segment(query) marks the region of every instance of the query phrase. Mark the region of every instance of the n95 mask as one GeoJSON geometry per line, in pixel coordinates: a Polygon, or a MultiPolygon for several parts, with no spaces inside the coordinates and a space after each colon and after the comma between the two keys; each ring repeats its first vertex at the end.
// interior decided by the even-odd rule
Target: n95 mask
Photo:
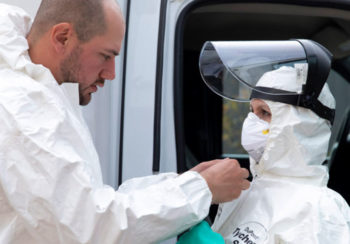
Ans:
{"type": "Polygon", "coordinates": [[[263,154],[266,144],[268,136],[269,130],[269,123],[261,119],[256,115],[254,113],[250,112],[247,117],[244,121],[242,129],[241,142],[243,147],[253,159],[257,162],[259,162],[263,154]]]}

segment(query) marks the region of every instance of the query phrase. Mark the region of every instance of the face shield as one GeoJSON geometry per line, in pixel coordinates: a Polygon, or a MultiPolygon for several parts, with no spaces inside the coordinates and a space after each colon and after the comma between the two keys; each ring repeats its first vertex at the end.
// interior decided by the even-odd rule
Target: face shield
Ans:
{"type": "MultiPolygon", "coordinates": [[[[310,109],[323,118],[333,122],[335,111],[323,105],[318,99],[318,97],[326,81],[330,70],[332,56],[329,51],[317,43],[309,40],[290,40],[288,41],[209,41],[204,44],[200,56],[199,65],[201,76],[208,87],[217,94],[227,99],[238,101],[248,101],[253,98],[258,98],[285,103],[310,109]],[[300,88],[295,91],[293,91],[271,87],[259,86],[258,82],[263,75],[268,72],[280,69],[285,66],[293,67],[296,71],[296,81],[300,88]]],[[[280,83],[287,82],[281,79],[280,83]]]]}

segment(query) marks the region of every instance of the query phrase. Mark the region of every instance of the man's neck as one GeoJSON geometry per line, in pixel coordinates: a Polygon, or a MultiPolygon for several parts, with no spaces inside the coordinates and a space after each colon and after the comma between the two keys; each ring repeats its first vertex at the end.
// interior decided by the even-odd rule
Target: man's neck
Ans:
{"type": "Polygon", "coordinates": [[[40,64],[50,70],[54,77],[56,81],[60,84],[59,81],[60,80],[57,76],[58,72],[58,66],[59,68],[57,57],[54,57],[52,47],[47,43],[49,43],[46,39],[44,39],[48,37],[44,37],[37,40],[33,40],[30,35],[28,35],[27,39],[29,47],[28,53],[31,60],[34,64],[40,64]]]}

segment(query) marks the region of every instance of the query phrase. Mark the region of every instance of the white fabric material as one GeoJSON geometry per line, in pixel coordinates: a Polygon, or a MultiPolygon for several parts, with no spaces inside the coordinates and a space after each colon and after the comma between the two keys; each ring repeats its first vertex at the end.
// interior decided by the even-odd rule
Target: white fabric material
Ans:
{"type": "MultiPolygon", "coordinates": [[[[274,88],[292,92],[299,92],[302,90],[302,86],[304,82],[298,82],[300,70],[297,72],[295,68],[286,66],[282,66],[282,67],[274,71],[266,72],[259,80],[255,86],[262,86],[274,88]]],[[[321,103],[326,106],[332,109],[335,109],[335,100],[333,96],[330,91],[327,83],[326,82],[318,98],[321,103]]],[[[294,64],[298,67],[300,65],[294,64]]],[[[304,76],[306,75],[301,75],[304,76]]]]}
{"type": "MultiPolygon", "coordinates": [[[[346,244],[350,243],[350,213],[349,206],[340,195],[327,187],[328,175],[326,167],[321,165],[325,161],[331,131],[327,121],[319,117],[310,110],[276,102],[265,101],[270,108],[272,115],[269,136],[262,158],[258,164],[251,158],[251,170],[254,176],[250,189],[242,193],[239,199],[219,206],[219,210],[212,228],[224,236],[226,243],[255,243],[282,244],[319,243],[328,244],[333,243],[346,244]]],[[[284,67],[278,70],[270,72],[261,78],[258,85],[294,91],[299,88],[293,85],[295,81],[295,69],[284,67]]],[[[321,100],[330,105],[334,104],[334,99],[327,88],[324,88],[321,100]]]]}
{"type": "Polygon", "coordinates": [[[260,161],[261,157],[263,154],[266,144],[268,137],[269,127],[269,123],[261,119],[256,115],[254,113],[250,112],[246,118],[243,123],[242,129],[241,142],[243,147],[248,153],[256,162],[260,161]]]}
{"type": "Polygon", "coordinates": [[[173,174],[164,174],[131,180],[123,184],[117,192],[110,187],[103,185],[98,157],[88,130],[80,114],[76,96],[71,92],[78,87],[73,85],[67,90],[59,86],[48,69],[40,65],[33,64],[28,55],[28,45],[25,37],[30,28],[31,20],[23,10],[0,3],[0,188],[0,244],[95,243],[154,243],[175,235],[203,219],[208,212],[212,196],[205,181],[198,173],[188,172],[181,175],[173,174]]]}

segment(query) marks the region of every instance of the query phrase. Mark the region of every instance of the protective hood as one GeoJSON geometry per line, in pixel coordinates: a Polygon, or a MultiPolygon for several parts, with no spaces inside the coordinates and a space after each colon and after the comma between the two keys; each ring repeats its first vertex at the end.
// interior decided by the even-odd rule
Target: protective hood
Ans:
{"type": "Polygon", "coordinates": [[[1,67],[6,67],[13,70],[24,72],[37,81],[39,79],[44,83],[57,86],[57,82],[52,82],[53,78],[46,68],[40,65],[36,65],[32,63],[28,54],[28,43],[25,37],[29,31],[32,23],[30,18],[26,12],[19,8],[3,4],[0,4],[1,11],[0,12],[0,23],[1,21],[0,32],[1,39],[0,46],[0,57],[1,61],[0,63],[1,67]]]}
{"type": "MultiPolygon", "coordinates": [[[[270,125],[270,132],[266,147],[262,158],[258,164],[251,158],[251,169],[254,174],[259,175],[266,174],[278,176],[293,177],[298,180],[305,181],[319,185],[326,185],[328,178],[327,168],[321,164],[326,160],[326,155],[331,132],[329,121],[321,118],[313,112],[311,110],[278,102],[264,100],[270,108],[272,115],[272,119],[270,125]]],[[[277,70],[265,73],[258,82],[259,86],[269,87],[294,92],[300,90],[300,83],[297,82],[297,73],[295,68],[284,66],[277,70]]],[[[335,108],[335,101],[329,89],[327,84],[325,84],[318,99],[325,105],[331,108],[335,108]]]]}
{"type": "Polygon", "coordinates": [[[1,39],[0,46],[0,56],[2,60],[1,65],[7,64],[10,68],[19,70],[24,68],[27,64],[26,60],[27,56],[22,55],[27,52],[28,48],[28,44],[25,37],[30,29],[31,24],[31,20],[29,16],[21,9],[16,7],[10,7],[4,4],[0,4],[1,9],[0,14],[1,21],[0,32],[1,39]],[[8,17],[10,13],[11,18],[8,17]]]}
{"type": "Polygon", "coordinates": [[[30,59],[28,52],[29,47],[26,38],[31,26],[32,21],[28,14],[20,8],[3,4],[0,4],[1,11],[0,12],[0,21],[1,19],[0,34],[1,39],[0,46],[0,67],[7,68],[21,72],[23,72],[33,79],[38,81],[49,88],[54,89],[61,88],[62,95],[66,97],[65,100],[69,101],[70,105],[75,111],[78,116],[82,119],[81,111],[79,107],[79,103],[78,85],[73,83],[69,84],[63,84],[59,86],[52,75],[49,70],[41,65],[33,64],[30,59]]]}

